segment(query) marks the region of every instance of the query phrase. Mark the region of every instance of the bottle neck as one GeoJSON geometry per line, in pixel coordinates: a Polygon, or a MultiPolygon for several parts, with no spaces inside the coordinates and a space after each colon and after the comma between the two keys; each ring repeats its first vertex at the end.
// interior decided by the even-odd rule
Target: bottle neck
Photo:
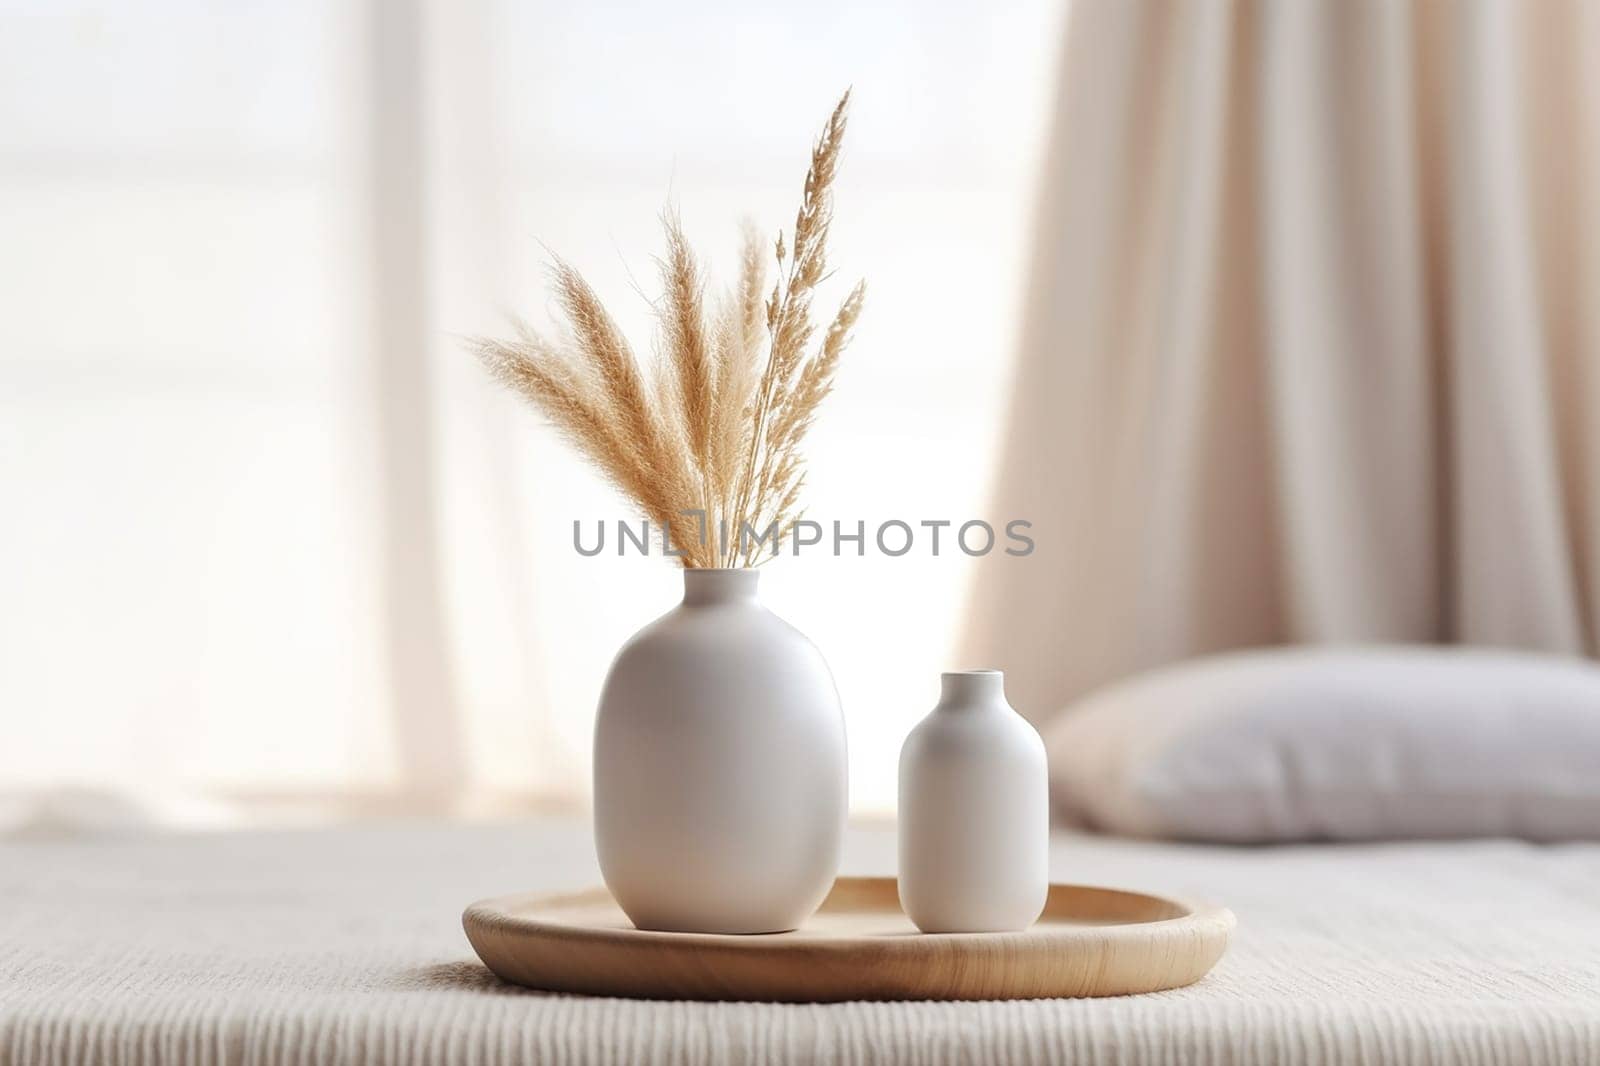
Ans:
{"type": "Polygon", "coordinates": [[[684,593],[683,604],[687,606],[704,606],[756,601],[760,573],[752,568],[685,568],[684,573],[684,593]]]}
{"type": "Polygon", "coordinates": [[[971,670],[967,671],[946,672],[941,675],[941,705],[954,707],[978,704],[1005,703],[1004,674],[997,670],[971,670]]]}

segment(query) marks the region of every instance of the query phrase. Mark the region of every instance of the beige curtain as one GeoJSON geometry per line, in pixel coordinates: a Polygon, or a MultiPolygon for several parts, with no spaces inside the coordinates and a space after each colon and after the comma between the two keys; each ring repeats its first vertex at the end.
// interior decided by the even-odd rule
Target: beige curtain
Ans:
{"type": "Polygon", "coordinates": [[[979,574],[966,651],[1011,673],[1015,703],[1041,716],[1098,683],[1164,662],[1228,647],[1292,642],[1455,641],[1595,655],[1600,617],[1600,4],[1588,3],[1184,3],[1081,0],[1074,5],[1038,222],[1032,284],[996,514],[1033,520],[1039,550],[1028,558],[987,560],[979,574]]]}

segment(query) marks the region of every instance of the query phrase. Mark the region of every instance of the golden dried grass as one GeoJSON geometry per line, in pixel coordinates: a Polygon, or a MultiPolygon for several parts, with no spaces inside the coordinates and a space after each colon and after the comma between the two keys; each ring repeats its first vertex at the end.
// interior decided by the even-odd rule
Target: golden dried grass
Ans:
{"type": "Polygon", "coordinates": [[[801,445],[833,383],[838,363],[864,304],[864,284],[854,287],[815,348],[811,308],[815,291],[830,273],[826,247],[833,216],[832,192],[848,118],[848,91],[837,105],[814,145],[790,242],[780,232],[772,247],[778,277],[767,290],[767,243],[753,230],[746,233],[736,290],[713,314],[706,309],[706,277],[674,213],[663,216],[667,250],[661,261],[660,346],[655,367],[648,374],[596,294],[577,271],[559,259],[554,266],[554,287],[570,333],[567,343],[554,343],[521,326],[514,341],[479,339],[472,346],[492,375],[542,411],[564,437],[661,529],[670,528],[685,567],[750,566],[759,562],[741,529],[791,528],[805,478],[801,445]],[[726,540],[713,534],[726,527],[726,540]]]}

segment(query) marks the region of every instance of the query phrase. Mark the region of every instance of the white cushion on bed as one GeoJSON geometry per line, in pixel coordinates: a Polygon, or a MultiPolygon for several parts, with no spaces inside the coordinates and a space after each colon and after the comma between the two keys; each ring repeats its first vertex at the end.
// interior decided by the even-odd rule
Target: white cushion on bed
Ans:
{"type": "Polygon", "coordinates": [[[1225,655],[1169,667],[1105,688],[1070,707],[1045,730],[1055,795],[1068,813],[1089,826],[1124,834],[1182,839],[1247,842],[1518,835],[1537,840],[1600,838],[1600,668],[1586,661],[1502,651],[1402,647],[1340,650],[1280,649],[1225,655]]]}

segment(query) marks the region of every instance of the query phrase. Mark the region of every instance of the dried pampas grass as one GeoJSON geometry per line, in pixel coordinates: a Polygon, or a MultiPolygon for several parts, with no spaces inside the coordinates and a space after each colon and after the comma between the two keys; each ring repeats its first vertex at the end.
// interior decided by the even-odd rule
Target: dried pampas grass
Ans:
{"type": "Polygon", "coordinates": [[[771,246],[754,230],[746,232],[737,286],[729,297],[708,309],[705,274],[673,212],[663,217],[667,249],[659,264],[664,294],[658,308],[661,323],[657,364],[647,372],[599,299],[578,272],[558,259],[552,277],[569,335],[555,342],[520,324],[512,340],[479,339],[472,346],[491,373],[542,411],[570,443],[662,530],[671,530],[671,542],[686,567],[756,566],[763,536],[772,528],[785,533],[794,523],[805,474],[801,445],[834,381],[837,366],[864,304],[864,283],[851,290],[817,343],[811,309],[816,289],[831,273],[826,246],[832,219],[832,191],[846,127],[849,99],[845,93],[814,146],[799,209],[787,244],[781,231],[771,246]],[[769,255],[777,278],[768,288],[769,255]]]}

